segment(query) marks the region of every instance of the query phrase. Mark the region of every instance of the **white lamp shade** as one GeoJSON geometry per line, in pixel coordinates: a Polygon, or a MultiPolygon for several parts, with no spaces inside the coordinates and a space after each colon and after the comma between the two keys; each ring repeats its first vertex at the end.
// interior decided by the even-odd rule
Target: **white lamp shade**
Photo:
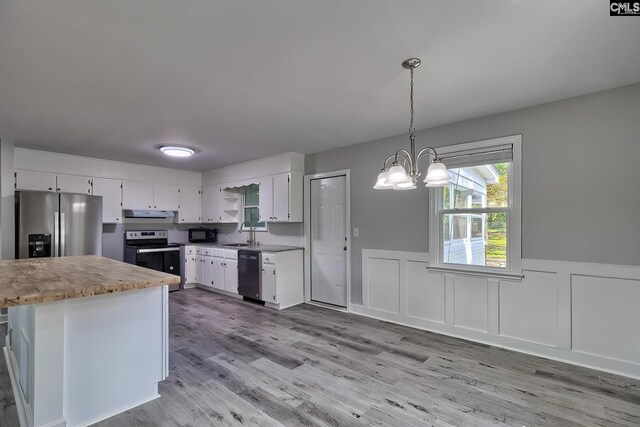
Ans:
{"type": "Polygon", "coordinates": [[[405,170],[403,166],[399,165],[394,165],[389,169],[386,183],[393,184],[403,184],[412,181],[407,175],[405,170]]]}
{"type": "Polygon", "coordinates": [[[427,187],[440,186],[448,184],[450,181],[450,177],[446,167],[443,163],[439,162],[433,162],[429,167],[424,181],[427,185],[427,187]]]}
{"type": "Polygon", "coordinates": [[[388,173],[388,172],[383,171],[379,173],[376,183],[373,188],[376,189],[392,189],[394,185],[387,183],[388,173]]]}
{"type": "Polygon", "coordinates": [[[452,181],[448,180],[444,180],[440,181],[431,181],[426,184],[426,187],[440,187],[447,186],[452,181]]]}
{"type": "Polygon", "coordinates": [[[416,184],[411,181],[409,181],[409,182],[397,184],[392,188],[395,190],[411,190],[416,188],[416,184]]]}

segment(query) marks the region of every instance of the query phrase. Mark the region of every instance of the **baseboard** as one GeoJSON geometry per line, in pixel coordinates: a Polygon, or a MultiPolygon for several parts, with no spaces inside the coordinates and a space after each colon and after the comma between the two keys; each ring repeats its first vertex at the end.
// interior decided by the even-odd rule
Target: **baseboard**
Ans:
{"type": "Polygon", "coordinates": [[[362,305],[356,304],[350,304],[351,313],[374,319],[456,338],[479,343],[556,361],[640,380],[640,366],[629,362],[568,350],[552,347],[508,337],[462,328],[442,324],[443,329],[431,328],[387,318],[372,313],[362,305]],[[445,328],[456,330],[455,331],[443,330],[445,328]]]}
{"type": "Polygon", "coordinates": [[[100,416],[90,421],[86,421],[79,424],[75,427],[86,427],[92,425],[101,421],[129,410],[141,405],[147,403],[160,397],[156,390],[155,394],[134,403],[110,412],[106,414],[100,416]]]}
{"type": "MultiPolygon", "coordinates": [[[[27,402],[25,402],[18,383],[18,379],[17,364],[15,363],[13,355],[8,343],[3,349],[4,355],[8,370],[9,376],[18,414],[19,421],[21,427],[27,427],[32,425],[30,410],[30,408],[27,402]]],[[[62,425],[66,425],[66,423],[62,425]]]]}
{"type": "Polygon", "coordinates": [[[222,290],[215,288],[214,287],[202,284],[196,284],[195,288],[206,290],[208,291],[217,293],[228,296],[238,299],[242,299],[242,296],[237,294],[222,290]]]}
{"type": "Polygon", "coordinates": [[[348,308],[346,307],[342,307],[323,303],[311,300],[307,301],[304,302],[307,304],[312,305],[337,311],[341,312],[348,313],[350,312],[348,308]]]}

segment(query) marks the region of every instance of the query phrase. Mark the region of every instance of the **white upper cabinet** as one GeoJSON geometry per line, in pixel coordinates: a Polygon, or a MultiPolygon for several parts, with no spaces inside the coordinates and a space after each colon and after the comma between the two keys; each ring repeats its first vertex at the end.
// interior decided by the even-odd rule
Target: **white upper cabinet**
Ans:
{"type": "Polygon", "coordinates": [[[213,222],[212,208],[213,206],[213,187],[206,187],[202,189],[201,210],[201,222],[205,223],[209,223],[213,222]]]}
{"type": "Polygon", "coordinates": [[[177,185],[169,184],[153,184],[153,209],[172,211],[176,211],[179,209],[180,199],[179,187],[177,185]]]}
{"type": "Polygon", "coordinates": [[[261,222],[269,222],[273,221],[273,176],[268,176],[260,179],[259,186],[259,216],[261,222]]]}
{"type": "Polygon", "coordinates": [[[288,222],[290,217],[289,208],[289,190],[290,178],[289,173],[273,175],[273,221],[282,222],[288,222]]]}
{"type": "Polygon", "coordinates": [[[51,173],[27,171],[16,171],[16,190],[54,191],[56,191],[56,175],[51,173]]]}
{"type": "Polygon", "coordinates": [[[102,196],[103,223],[122,223],[122,182],[118,180],[99,178],[93,178],[93,195],[102,196]]]}
{"type": "Polygon", "coordinates": [[[260,220],[270,222],[303,222],[303,210],[302,201],[303,175],[299,172],[291,171],[293,172],[273,175],[268,177],[264,177],[260,180],[259,203],[260,220]]]}
{"type": "Polygon", "coordinates": [[[201,220],[201,192],[200,187],[182,186],[179,191],[180,196],[179,213],[179,221],[182,223],[198,223],[205,220],[201,220]]]}
{"type": "Polygon", "coordinates": [[[125,209],[153,209],[154,203],[154,187],[153,183],[134,181],[123,181],[122,194],[122,207],[125,209]]]}
{"type": "Polygon", "coordinates": [[[64,193],[69,193],[92,194],[92,181],[90,177],[83,176],[65,175],[57,175],[56,179],[57,183],[56,191],[64,193]]]}

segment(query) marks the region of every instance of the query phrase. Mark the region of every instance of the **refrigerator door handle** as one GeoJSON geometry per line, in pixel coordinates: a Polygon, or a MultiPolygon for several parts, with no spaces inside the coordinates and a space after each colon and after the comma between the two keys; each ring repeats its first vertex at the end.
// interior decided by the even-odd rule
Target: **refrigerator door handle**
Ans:
{"type": "Polygon", "coordinates": [[[66,232],[65,227],[65,213],[60,213],[60,256],[63,257],[65,256],[65,236],[66,232]]]}
{"type": "Polygon", "coordinates": [[[56,211],[54,214],[54,222],[53,243],[54,249],[53,254],[54,258],[59,256],[59,241],[58,243],[59,237],[59,212],[56,211]]]}

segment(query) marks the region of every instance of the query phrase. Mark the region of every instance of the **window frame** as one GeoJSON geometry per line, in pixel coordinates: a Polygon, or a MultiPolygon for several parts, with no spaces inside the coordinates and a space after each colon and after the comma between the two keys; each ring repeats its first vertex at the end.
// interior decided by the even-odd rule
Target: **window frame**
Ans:
{"type": "Polygon", "coordinates": [[[448,154],[462,151],[482,149],[489,149],[507,144],[512,144],[513,159],[508,174],[509,183],[508,202],[506,208],[487,208],[451,209],[440,208],[444,202],[442,187],[429,189],[429,248],[430,268],[447,271],[477,273],[485,275],[494,275],[499,277],[522,276],[522,252],[521,247],[522,229],[521,218],[522,134],[454,145],[438,148],[438,154],[448,154]],[[478,209],[488,213],[499,212],[507,212],[507,264],[505,268],[500,267],[482,266],[448,263],[444,263],[443,215],[452,213],[469,214],[478,213],[478,209]]]}
{"type": "MultiPolygon", "coordinates": [[[[259,208],[260,210],[259,202],[260,184],[253,184],[249,184],[242,186],[242,192],[241,196],[242,204],[241,202],[242,221],[240,229],[242,231],[249,231],[251,228],[244,224],[247,220],[245,216],[245,208],[254,208],[258,210],[258,217],[259,215],[259,208]],[[258,205],[245,205],[246,199],[245,195],[246,191],[246,187],[251,185],[256,185],[258,188],[258,205]]],[[[255,231],[268,231],[268,223],[265,221],[258,221],[260,222],[264,222],[264,226],[254,228],[255,231]]]]}

